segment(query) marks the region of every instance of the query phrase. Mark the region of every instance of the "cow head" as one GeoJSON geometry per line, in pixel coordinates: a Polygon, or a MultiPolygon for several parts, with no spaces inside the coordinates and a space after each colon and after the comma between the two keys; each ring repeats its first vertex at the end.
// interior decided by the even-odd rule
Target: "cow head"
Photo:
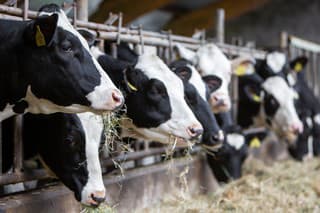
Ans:
{"type": "MultiPolygon", "coordinates": [[[[215,117],[211,110],[209,105],[207,101],[208,94],[208,89],[202,79],[200,75],[192,65],[188,61],[184,60],[179,60],[174,62],[170,65],[170,69],[178,76],[183,80],[184,87],[185,99],[187,103],[197,118],[203,126],[204,130],[202,137],[202,145],[206,148],[211,149],[215,149],[220,146],[223,141],[224,136],[222,131],[219,127],[215,117]]],[[[217,84],[215,90],[221,85],[221,81],[217,76],[216,78],[217,84]]]]}
{"type": "Polygon", "coordinates": [[[21,53],[24,57],[23,67],[25,71],[25,76],[28,80],[28,87],[25,99],[29,105],[27,111],[34,113],[44,113],[46,114],[58,111],[73,113],[78,112],[89,111],[98,112],[114,110],[123,104],[123,97],[120,91],[117,89],[90,52],[88,45],[84,38],[73,28],[63,11],[57,6],[52,4],[44,6],[40,9],[39,16],[33,21],[31,21],[25,33],[25,37],[29,44],[21,53]]]}
{"type": "Polygon", "coordinates": [[[293,142],[296,138],[298,134],[302,132],[303,126],[297,114],[294,104],[294,102],[297,97],[297,93],[291,88],[287,84],[284,79],[278,76],[274,76],[266,79],[262,84],[248,85],[244,86],[243,90],[247,98],[254,104],[259,104],[260,108],[258,117],[256,117],[255,122],[258,125],[267,125],[280,136],[286,138],[289,142],[293,142]]]}
{"type": "Polygon", "coordinates": [[[220,88],[210,94],[209,102],[214,113],[229,111],[231,107],[231,103],[228,88],[231,78],[231,63],[218,47],[212,43],[201,46],[196,52],[189,50],[178,44],[176,45],[179,55],[183,58],[191,61],[198,70],[203,77],[209,77],[213,75],[218,77],[222,80],[220,88]]]}
{"type": "Polygon", "coordinates": [[[118,53],[122,59],[126,59],[126,61],[121,61],[113,58],[99,51],[95,46],[91,48],[99,62],[125,94],[126,112],[127,119],[122,119],[122,135],[124,137],[130,137],[142,139],[148,141],[157,141],[163,143],[168,143],[174,139],[178,138],[177,142],[181,145],[186,145],[185,140],[193,139],[203,132],[203,128],[192,112],[184,100],[184,90],[182,81],[173,73],[169,69],[160,58],[155,55],[146,53],[140,56],[137,55],[125,45],[120,45],[118,48],[118,53]]]}
{"type": "Polygon", "coordinates": [[[220,149],[216,153],[212,153],[207,155],[208,162],[211,168],[213,173],[219,182],[226,182],[240,178],[241,174],[242,166],[244,162],[248,155],[248,148],[259,148],[263,139],[266,135],[266,132],[252,133],[244,135],[239,127],[235,126],[229,126],[225,131],[226,136],[225,141],[220,149]]]}
{"type": "Polygon", "coordinates": [[[103,128],[102,118],[91,113],[69,114],[56,113],[51,115],[26,115],[24,121],[24,142],[30,146],[35,147],[35,143],[42,160],[47,167],[57,177],[71,190],[73,191],[76,199],[80,202],[86,205],[96,206],[105,200],[105,188],[103,183],[100,163],[99,158],[99,149],[103,128]]]}

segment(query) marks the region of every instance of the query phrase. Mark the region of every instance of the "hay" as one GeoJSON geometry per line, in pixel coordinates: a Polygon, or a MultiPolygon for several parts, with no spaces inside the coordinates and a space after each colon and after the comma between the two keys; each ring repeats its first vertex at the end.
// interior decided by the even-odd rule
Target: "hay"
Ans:
{"type": "Polygon", "coordinates": [[[92,207],[84,205],[82,205],[82,211],[81,209],[80,213],[114,213],[116,212],[114,208],[104,204],[102,204],[98,207],[92,207]]]}
{"type": "Polygon", "coordinates": [[[168,212],[184,212],[188,213],[195,212],[283,212],[320,212],[320,163],[319,159],[312,159],[314,160],[302,163],[290,160],[282,162],[277,162],[271,166],[267,166],[258,160],[251,160],[246,163],[243,170],[244,176],[238,180],[220,187],[217,191],[208,195],[189,196],[189,198],[183,199],[178,195],[173,195],[165,197],[162,202],[152,208],[143,210],[137,212],[146,212],[154,213],[159,212],[163,213],[168,212]]]}

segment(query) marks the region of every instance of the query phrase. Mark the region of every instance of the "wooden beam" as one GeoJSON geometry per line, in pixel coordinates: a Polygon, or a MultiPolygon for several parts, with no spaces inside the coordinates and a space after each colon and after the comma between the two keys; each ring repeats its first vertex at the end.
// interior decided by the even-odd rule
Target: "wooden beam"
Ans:
{"type": "Polygon", "coordinates": [[[213,27],[215,22],[215,18],[216,10],[220,8],[225,9],[226,13],[226,20],[230,20],[238,17],[248,12],[256,9],[262,6],[266,3],[272,0],[236,0],[238,1],[230,0],[221,0],[221,1],[213,3],[205,7],[182,15],[167,24],[166,29],[172,29],[175,34],[192,35],[195,29],[201,29],[205,28],[205,29],[213,27]]]}
{"type": "Polygon", "coordinates": [[[170,3],[174,1],[175,0],[141,0],[137,1],[127,0],[105,0],[100,4],[99,8],[95,13],[91,15],[90,20],[96,22],[103,23],[108,18],[109,12],[117,13],[119,12],[123,12],[124,16],[124,21],[123,23],[125,24],[133,20],[146,13],[165,6],[170,3]]]}

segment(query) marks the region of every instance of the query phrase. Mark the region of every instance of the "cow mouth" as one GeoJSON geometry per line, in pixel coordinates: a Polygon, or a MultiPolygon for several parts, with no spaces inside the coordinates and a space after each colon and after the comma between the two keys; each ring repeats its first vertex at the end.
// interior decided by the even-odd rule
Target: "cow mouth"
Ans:
{"type": "Polygon", "coordinates": [[[216,152],[222,147],[223,143],[221,142],[222,143],[213,144],[215,145],[210,145],[202,144],[202,147],[206,150],[214,152],[216,152]]]}
{"type": "Polygon", "coordinates": [[[289,131],[287,132],[285,132],[284,137],[287,143],[290,145],[294,144],[297,139],[298,135],[296,133],[289,131]]]}
{"type": "Polygon", "coordinates": [[[213,112],[217,113],[222,112],[227,112],[229,109],[229,105],[224,102],[225,101],[222,101],[218,102],[212,106],[212,108],[213,112]]]}

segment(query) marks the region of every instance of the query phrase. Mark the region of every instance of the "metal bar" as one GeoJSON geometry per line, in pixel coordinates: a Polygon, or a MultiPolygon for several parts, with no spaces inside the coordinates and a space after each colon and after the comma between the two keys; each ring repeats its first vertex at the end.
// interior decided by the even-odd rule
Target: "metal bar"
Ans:
{"type": "Polygon", "coordinates": [[[35,180],[48,178],[50,177],[47,172],[43,169],[34,169],[36,170],[32,170],[32,172],[28,173],[30,172],[13,173],[2,175],[0,177],[0,185],[12,184],[21,182],[35,180]]]}
{"type": "Polygon", "coordinates": [[[2,141],[3,143],[2,139],[3,141],[2,136],[2,122],[0,122],[0,177],[2,173],[2,161],[3,163],[2,158],[2,152],[3,154],[2,149],[2,141]]]}
{"type": "Polygon", "coordinates": [[[77,19],[84,21],[88,21],[88,0],[77,0],[77,19]]]}
{"type": "Polygon", "coordinates": [[[117,33],[118,31],[117,38],[117,44],[120,44],[121,38],[120,39],[122,27],[123,17],[123,15],[120,11],[119,15],[118,24],[118,29],[117,33]]]}
{"type": "Polygon", "coordinates": [[[144,52],[145,47],[144,49],[144,44],[143,33],[142,26],[140,23],[139,28],[139,34],[140,46],[141,54],[144,54],[145,50],[144,52]]]}
{"type": "Polygon", "coordinates": [[[112,43],[111,46],[111,53],[112,57],[117,58],[117,43],[112,43]]]}
{"type": "Polygon", "coordinates": [[[24,0],[23,15],[23,20],[27,20],[28,18],[28,14],[29,4],[29,0],[24,0]]]}
{"type": "MultiPolygon", "coordinates": [[[[101,161],[101,165],[104,166],[109,166],[114,165],[114,161],[121,162],[121,161],[125,162],[128,161],[139,160],[146,157],[162,154],[165,154],[167,149],[169,148],[165,147],[161,147],[159,148],[150,148],[147,150],[142,151],[138,152],[132,152],[124,154],[121,154],[112,159],[102,159],[101,161]]],[[[201,147],[197,146],[193,148],[190,153],[193,154],[199,152],[201,149],[201,147]]],[[[176,148],[176,150],[182,149],[184,148],[176,148]]]]}
{"type": "Polygon", "coordinates": [[[14,152],[13,171],[16,173],[20,173],[23,166],[23,147],[22,134],[23,128],[22,130],[23,116],[21,115],[17,115],[14,119],[14,152]]]}
{"type": "Polygon", "coordinates": [[[310,51],[320,53],[320,45],[316,43],[309,41],[293,36],[289,36],[290,41],[291,45],[292,45],[301,49],[309,50],[310,51]]]}
{"type": "Polygon", "coordinates": [[[224,9],[218,9],[216,12],[216,34],[217,42],[220,43],[224,43],[224,34],[225,36],[224,30],[225,14],[225,13],[224,9]]]}
{"type": "Polygon", "coordinates": [[[77,11],[77,4],[76,0],[74,0],[72,5],[73,7],[73,18],[72,22],[74,27],[78,26],[77,25],[77,14],[78,16],[77,11]]]}

